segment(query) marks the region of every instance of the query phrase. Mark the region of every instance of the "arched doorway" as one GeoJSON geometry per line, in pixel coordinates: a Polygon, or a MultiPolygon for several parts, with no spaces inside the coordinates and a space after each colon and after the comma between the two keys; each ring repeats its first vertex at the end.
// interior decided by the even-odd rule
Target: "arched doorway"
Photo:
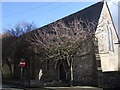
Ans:
{"type": "Polygon", "coordinates": [[[62,63],[59,68],[59,74],[60,80],[65,80],[66,78],[66,74],[65,69],[62,63]]]}

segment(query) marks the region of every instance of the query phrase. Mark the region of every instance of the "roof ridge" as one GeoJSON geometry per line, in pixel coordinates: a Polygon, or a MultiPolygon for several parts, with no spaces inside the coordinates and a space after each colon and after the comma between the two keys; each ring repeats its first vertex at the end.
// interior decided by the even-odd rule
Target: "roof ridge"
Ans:
{"type": "Polygon", "coordinates": [[[0,32],[1,35],[4,35],[13,36],[13,35],[0,32]]]}

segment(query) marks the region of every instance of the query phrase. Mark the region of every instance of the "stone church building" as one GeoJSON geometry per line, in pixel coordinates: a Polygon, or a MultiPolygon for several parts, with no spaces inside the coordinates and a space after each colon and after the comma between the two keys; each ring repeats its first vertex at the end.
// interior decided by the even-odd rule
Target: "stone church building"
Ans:
{"type": "MultiPolygon", "coordinates": [[[[112,19],[110,11],[106,2],[105,1],[101,1],[75,13],[72,14],[61,19],[62,20],[65,22],[70,22],[74,20],[74,17],[78,18],[82,18],[86,21],[89,22],[93,22],[93,21],[97,22],[96,27],[96,31],[94,32],[98,42],[96,46],[93,48],[97,50],[97,52],[96,53],[87,55],[82,57],[75,56],[74,60],[73,61],[73,67],[72,65],[73,71],[73,85],[87,85],[98,86],[102,86],[101,84],[105,83],[104,82],[104,80],[108,80],[108,78],[103,78],[104,74],[104,72],[115,72],[120,70],[120,60],[119,55],[120,51],[119,46],[117,43],[119,42],[119,39],[112,19]]],[[[40,63],[42,64],[37,65],[36,63],[36,67],[39,67],[39,72],[36,73],[39,75],[35,75],[35,69],[32,69],[32,76],[36,79],[40,79],[39,82],[51,84],[47,82],[51,82],[53,85],[55,81],[63,81],[66,86],[70,78],[70,74],[69,72],[68,65],[67,61],[63,60],[59,60],[55,69],[55,62],[52,60],[48,60],[50,61],[44,61],[40,63]],[[39,77],[40,76],[42,77],[39,77]]],[[[51,23],[47,25],[37,29],[38,30],[44,29],[50,25],[51,23]]],[[[31,65],[31,68],[35,68],[35,67],[31,65]]],[[[60,20],[55,21],[57,22],[52,22],[55,23],[56,23],[60,20]]],[[[114,76],[117,75],[116,73],[114,76]]],[[[105,74],[106,76],[108,75],[106,74],[105,74]]],[[[86,46],[87,48],[87,45],[86,46]]],[[[109,79],[110,81],[110,78],[109,79]]]]}

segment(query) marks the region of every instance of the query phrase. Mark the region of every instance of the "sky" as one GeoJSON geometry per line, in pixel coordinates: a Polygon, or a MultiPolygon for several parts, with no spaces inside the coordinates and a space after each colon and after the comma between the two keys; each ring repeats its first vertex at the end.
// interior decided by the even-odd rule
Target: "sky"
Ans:
{"type": "MultiPolygon", "coordinates": [[[[34,22],[35,24],[38,28],[45,25],[57,20],[61,18],[71,14],[82,9],[91,5],[101,0],[86,0],[86,3],[85,0],[82,0],[78,2],[70,2],[70,0],[66,2],[58,2],[55,0],[56,2],[38,2],[32,2],[33,0],[29,2],[16,2],[15,0],[10,2],[2,1],[2,16],[0,16],[0,21],[2,18],[2,22],[1,21],[0,24],[2,23],[2,26],[0,26],[0,33],[1,32],[3,32],[2,29],[10,27],[14,27],[17,23],[27,22],[29,23],[34,22]]],[[[108,0],[108,4],[110,8],[112,15],[113,19],[115,23],[116,29],[118,26],[118,5],[117,7],[118,3],[116,2],[120,1],[120,0],[108,0]]],[[[72,0],[75,1],[77,0],[72,0]]]]}
{"type": "Polygon", "coordinates": [[[118,16],[118,12],[120,12],[120,4],[118,6],[118,2],[119,4],[120,2],[120,0],[110,0],[112,1],[108,2],[109,7],[111,12],[114,23],[115,27],[117,31],[118,33],[119,31],[119,38],[120,36],[120,26],[118,29],[118,23],[120,20],[120,13],[118,16]]]}

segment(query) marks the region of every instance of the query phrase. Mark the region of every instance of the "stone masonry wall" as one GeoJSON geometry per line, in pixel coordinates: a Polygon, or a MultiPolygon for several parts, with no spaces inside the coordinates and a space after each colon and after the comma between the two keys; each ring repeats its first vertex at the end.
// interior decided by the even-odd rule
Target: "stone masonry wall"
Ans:
{"type": "Polygon", "coordinates": [[[108,72],[103,72],[103,88],[120,88],[120,71],[110,71],[108,72]]]}
{"type": "Polygon", "coordinates": [[[82,57],[83,58],[77,57],[75,59],[73,65],[73,71],[74,79],[73,83],[76,85],[88,85],[97,86],[97,72],[96,61],[94,57],[94,55],[89,55],[82,57]]]}

